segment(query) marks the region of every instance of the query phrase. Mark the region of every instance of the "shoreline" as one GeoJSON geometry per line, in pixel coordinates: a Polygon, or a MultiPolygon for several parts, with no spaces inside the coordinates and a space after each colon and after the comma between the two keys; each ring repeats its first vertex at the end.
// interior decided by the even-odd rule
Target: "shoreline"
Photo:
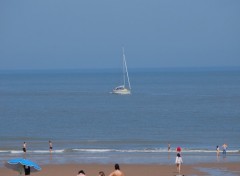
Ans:
{"type": "MultiPolygon", "coordinates": [[[[55,164],[41,165],[42,169],[40,172],[31,173],[31,175],[39,176],[44,175],[44,176],[73,175],[77,175],[78,170],[84,170],[87,176],[97,176],[99,171],[104,171],[106,176],[110,174],[114,169],[114,164],[103,164],[93,163],[91,164],[55,164]]],[[[181,175],[190,175],[194,176],[199,175],[199,176],[206,175],[217,175],[236,176],[240,174],[240,167],[239,169],[240,162],[228,162],[224,163],[214,163],[192,164],[182,164],[181,175]]],[[[130,176],[148,175],[155,176],[163,175],[166,176],[178,175],[178,172],[176,171],[176,167],[174,163],[170,165],[162,164],[124,164],[118,163],[120,164],[120,168],[125,174],[125,176],[129,175],[130,176]]],[[[0,167],[0,173],[4,175],[15,176],[18,172],[5,168],[7,167],[0,167]]]]}
{"type": "MultiPolygon", "coordinates": [[[[3,163],[13,158],[26,158],[31,160],[41,165],[62,164],[90,164],[94,163],[105,164],[113,163],[132,164],[142,164],[144,165],[153,164],[170,165],[175,162],[176,152],[168,152],[163,153],[155,152],[134,153],[122,152],[121,153],[117,152],[95,152],[63,153],[56,153],[29,153],[25,154],[19,153],[14,153],[10,154],[6,153],[0,153],[0,167],[2,167],[3,163]]],[[[185,165],[192,164],[217,163],[225,163],[240,162],[240,153],[228,153],[225,157],[225,155],[220,154],[220,156],[216,156],[216,153],[194,153],[182,152],[183,161],[185,165]]]]}

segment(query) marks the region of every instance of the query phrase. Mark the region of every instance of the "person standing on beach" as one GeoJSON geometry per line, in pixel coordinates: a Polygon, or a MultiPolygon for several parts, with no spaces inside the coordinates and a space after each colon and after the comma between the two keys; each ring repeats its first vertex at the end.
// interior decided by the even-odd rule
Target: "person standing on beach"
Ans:
{"type": "Polygon", "coordinates": [[[23,148],[22,148],[24,153],[26,153],[26,149],[27,145],[25,141],[23,144],[23,148]]]}
{"type": "Polygon", "coordinates": [[[168,151],[170,151],[170,143],[168,143],[168,151]]]}
{"type": "Polygon", "coordinates": [[[222,146],[224,156],[225,154],[226,156],[226,151],[228,146],[226,146],[228,145],[224,143],[222,146]]]}
{"type": "Polygon", "coordinates": [[[218,144],[216,147],[217,156],[219,156],[220,150],[218,144]]]}
{"type": "Polygon", "coordinates": [[[52,143],[49,139],[49,148],[50,154],[52,152],[53,146],[52,148],[52,143]]]}
{"type": "Polygon", "coordinates": [[[181,167],[181,165],[183,162],[182,158],[179,152],[176,157],[175,163],[176,163],[178,173],[180,173],[181,167]]]}
{"type": "Polygon", "coordinates": [[[124,173],[120,171],[120,169],[119,164],[115,164],[115,171],[114,171],[108,176],[124,176],[124,173]]]}

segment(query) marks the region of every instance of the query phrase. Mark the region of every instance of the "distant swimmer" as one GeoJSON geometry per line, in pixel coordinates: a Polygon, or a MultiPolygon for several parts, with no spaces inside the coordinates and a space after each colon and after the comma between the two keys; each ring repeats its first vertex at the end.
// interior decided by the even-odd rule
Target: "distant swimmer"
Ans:
{"type": "Polygon", "coordinates": [[[168,144],[168,151],[170,151],[170,144],[168,144]]]}
{"type": "Polygon", "coordinates": [[[115,171],[114,171],[108,176],[124,176],[124,173],[120,171],[120,169],[119,164],[115,164],[115,171]]]}

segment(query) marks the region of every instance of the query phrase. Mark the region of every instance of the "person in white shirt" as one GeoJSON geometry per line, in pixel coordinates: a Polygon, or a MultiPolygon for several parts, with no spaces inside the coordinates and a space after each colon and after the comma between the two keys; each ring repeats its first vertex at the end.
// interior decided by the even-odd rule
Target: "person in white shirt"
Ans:
{"type": "Polygon", "coordinates": [[[179,174],[180,173],[181,167],[182,162],[183,163],[182,157],[181,156],[179,152],[176,157],[176,161],[175,162],[177,166],[177,170],[179,174]]]}

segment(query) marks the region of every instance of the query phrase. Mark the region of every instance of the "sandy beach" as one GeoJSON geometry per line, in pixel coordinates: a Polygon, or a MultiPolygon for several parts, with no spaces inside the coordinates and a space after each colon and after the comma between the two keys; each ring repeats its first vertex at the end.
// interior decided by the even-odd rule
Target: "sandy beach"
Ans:
{"type": "MultiPolygon", "coordinates": [[[[79,170],[84,170],[87,176],[98,176],[98,171],[104,171],[105,175],[109,175],[114,168],[114,164],[66,164],[62,165],[45,165],[41,166],[43,171],[33,173],[30,175],[41,176],[76,176],[79,170]]],[[[239,168],[240,163],[210,163],[190,165],[182,165],[181,175],[221,175],[229,175],[234,176],[240,175],[240,166],[239,168]]],[[[165,176],[170,176],[179,175],[176,171],[176,165],[168,165],[146,164],[120,164],[120,169],[124,172],[126,176],[149,176],[147,175],[156,176],[162,175],[165,176]]],[[[17,172],[8,169],[3,166],[0,170],[1,175],[16,176],[17,172]]]]}

